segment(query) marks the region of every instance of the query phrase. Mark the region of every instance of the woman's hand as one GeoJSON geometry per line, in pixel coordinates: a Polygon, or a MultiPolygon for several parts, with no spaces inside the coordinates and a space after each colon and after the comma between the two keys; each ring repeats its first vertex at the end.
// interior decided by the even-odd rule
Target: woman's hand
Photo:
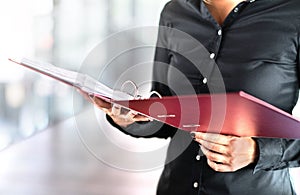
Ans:
{"type": "Polygon", "coordinates": [[[122,127],[126,127],[129,125],[139,121],[150,121],[151,119],[142,115],[136,113],[132,111],[124,109],[118,106],[107,102],[95,96],[90,96],[84,92],[80,90],[79,89],[79,93],[86,99],[90,102],[97,106],[97,107],[103,111],[112,118],[113,121],[118,125],[122,127]]]}
{"type": "Polygon", "coordinates": [[[126,110],[114,104],[109,104],[111,103],[106,102],[101,99],[97,97],[93,97],[95,98],[92,98],[92,102],[100,109],[102,110],[108,115],[112,118],[115,123],[122,127],[126,127],[131,124],[135,122],[147,121],[151,121],[150,120],[149,118],[129,110],[126,110]]]}
{"type": "Polygon", "coordinates": [[[209,166],[216,171],[223,172],[233,172],[242,168],[252,163],[254,163],[258,155],[258,151],[256,142],[250,137],[243,137],[229,136],[217,134],[196,132],[192,132],[191,134],[195,141],[199,142],[203,154],[207,157],[207,161],[209,166]]]}

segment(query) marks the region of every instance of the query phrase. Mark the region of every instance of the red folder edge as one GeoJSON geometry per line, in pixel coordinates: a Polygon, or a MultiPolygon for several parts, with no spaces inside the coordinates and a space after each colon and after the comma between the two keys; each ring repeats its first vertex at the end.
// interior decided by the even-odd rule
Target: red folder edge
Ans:
{"type": "Polygon", "coordinates": [[[198,131],[215,133],[238,136],[260,137],[281,138],[285,138],[300,139],[300,120],[268,103],[253,96],[241,91],[241,92],[222,94],[202,94],[198,95],[170,96],[161,98],[154,98],[142,100],[118,101],[113,102],[142,114],[182,130],[189,131],[198,131]]]}

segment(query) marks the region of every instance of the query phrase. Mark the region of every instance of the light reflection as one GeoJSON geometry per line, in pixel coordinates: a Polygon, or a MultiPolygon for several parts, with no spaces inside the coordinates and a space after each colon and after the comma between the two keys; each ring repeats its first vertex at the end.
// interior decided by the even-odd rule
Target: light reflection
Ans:
{"type": "Polygon", "coordinates": [[[21,83],[10,83],[6,85],[5,92],[5,100],[8,105],[9,106],[13,108],[17,108],[21,106],[24,102],[25,96],[25,89],[23,84],[21,83]]]}

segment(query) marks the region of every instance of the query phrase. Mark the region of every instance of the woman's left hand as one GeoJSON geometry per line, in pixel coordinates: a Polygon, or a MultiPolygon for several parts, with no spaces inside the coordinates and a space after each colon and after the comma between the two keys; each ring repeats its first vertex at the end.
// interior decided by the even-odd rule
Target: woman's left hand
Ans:
{"type": "Polygon", "coordinates": [[[257,146],[256,142],[250,137],[242,137],[230,136],[218,134],[206,133],[196,132],[192,132],[191,134],[195,141],[199,142],[203,154],[207,157],[207,161],[209,166],[216,171],[223,172],[233,172],[238,170],[252,163],[254,163],[258,155],[257,146]]]}

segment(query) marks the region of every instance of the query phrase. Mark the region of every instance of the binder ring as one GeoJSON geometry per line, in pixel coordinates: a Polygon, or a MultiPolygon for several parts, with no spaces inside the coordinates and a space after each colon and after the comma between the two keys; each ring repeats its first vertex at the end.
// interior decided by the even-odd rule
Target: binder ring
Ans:
{"type": "MultiPolygon", "coordinates": [[[[120,91],[125,92],[124,89],[126,85],[130,85],[133,86],[134,90],[134,94],[133,95],[134,99],[139,99],[144,97],[140,95],[139,92],[138,87],[133,81],[129,80],[125,81],[121,86],[120,91]]],[[[149,93],[147,98],[149,98],[153,95],[155,95],[159,97],[161,100],[162,96],[159,92],[155,91],[152,91],[149,93]]]]}
{"type": "Polygon", "coordinates": [[[125,86],[129,84],[134,87],[134,92],[133,97],[136,98],[138,97],[138,88],[136,84],[132,81],[130,80],[126,80],[128,81],[125,81],[122,85],[120,90],[123,92],[126,92],[124,90],[125,86]]]}
{"type": "Polygon", "coordinates": [[[155,94],[156,95],[161,99],[162,99],[162,98],[161,94],[156,91],[152,91],[150,92],[148,97],[150,98],[151,96],[155,94]]]}

